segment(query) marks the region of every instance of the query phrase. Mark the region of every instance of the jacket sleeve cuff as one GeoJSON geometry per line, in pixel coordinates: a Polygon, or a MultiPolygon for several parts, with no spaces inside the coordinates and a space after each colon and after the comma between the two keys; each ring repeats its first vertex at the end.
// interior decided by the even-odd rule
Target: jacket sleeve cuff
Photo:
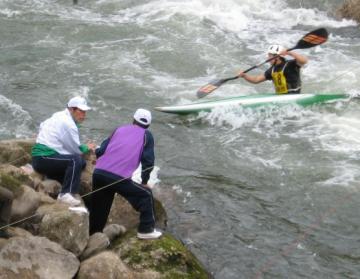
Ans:
{"type": "Polygon", "coordinates": [[[89,152],[90,151],[89,147],[85,144],[81,144],[79,147],[80,151],[85,154],[89,152]]]}

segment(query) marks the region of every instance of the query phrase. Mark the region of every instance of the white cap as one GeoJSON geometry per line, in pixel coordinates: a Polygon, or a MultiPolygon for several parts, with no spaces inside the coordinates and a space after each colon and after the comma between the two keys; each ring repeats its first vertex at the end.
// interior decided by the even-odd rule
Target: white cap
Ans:
{"type": "Polygon", "coordinates": [[[134,120],[135,120],[139,123],[145,125],[150,125],[152,119],[151,112],[147,110],[140,108],[138,109],[137,109],[134,115],[134,120]]]}
{"type": "Polygon", "coordinates": [[[78,97],[74,97],[69,100],[68,105],[67,103],[68,108],[77,108],[81,110],[86,111],[92,109],[87,105],[87,101],[83,97],[77,96],[78,97]]]}

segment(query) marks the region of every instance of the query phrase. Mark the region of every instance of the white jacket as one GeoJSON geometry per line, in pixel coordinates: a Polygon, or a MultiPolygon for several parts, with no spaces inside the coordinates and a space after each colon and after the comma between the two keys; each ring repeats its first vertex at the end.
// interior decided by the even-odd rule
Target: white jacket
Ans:
{"type": "Polygon", "coordinates": [[[79,148],[80,144],[79,133],[78,128],[68,109],[63,110],[65,111],[56,112],[49,118],[40,124],[39,133],[36,140],[36,143],[42,144],[55,150],[60,154],[64,155],[73,154],[82,154],[79,148]]]}

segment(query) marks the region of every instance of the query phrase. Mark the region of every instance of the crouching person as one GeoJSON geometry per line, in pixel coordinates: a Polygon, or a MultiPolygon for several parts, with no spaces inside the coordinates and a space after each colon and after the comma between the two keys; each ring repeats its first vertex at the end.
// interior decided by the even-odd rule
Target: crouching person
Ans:
{"type": "Polygon", "coordinates": [[[106,224],[109,213],[111,208],[115,192],[124,197],[132,206],[136,211],[140,212],[140,219],[137,236],[141,239],[153,239],[158,238],[163,234],[155,228],[155,214],[153,197],[151,189],[147,185],[155,161],[154,150],[154,140],[151,132],[147,129],[151,122],[151,114],[149,110],[139,109],[135,112],[133,123],[128,125],[118,127],[108,139],[106,139],[96,151],[97,158],[98,157],[93,175],[93,192],[90,213],[90,234],[102,231],[106,224]],[[142,184],[135,183],[131,178],[133,173],[138,167],[141,161],[142,167],[142,184]]]}
{"type": "Polygon", "coordinates": [[[58,198],[59,201],[75,206],[80,204],[80,200],[73,196],[79,193],[81,171],[87,165],[82,155],[95,148],[95,144],[80,144],[78,125],[84,121],[87,112],[90,108],[87,104],[85,99],[81,97],[75,97],[70,99],[65,110],[55,113],[49,118],[40,124],[40,128],[35,144],[32,149],[32,166],[38,172],[45,175],[50,179],[54,179],[62,183],[62,188],[58,198]]]}

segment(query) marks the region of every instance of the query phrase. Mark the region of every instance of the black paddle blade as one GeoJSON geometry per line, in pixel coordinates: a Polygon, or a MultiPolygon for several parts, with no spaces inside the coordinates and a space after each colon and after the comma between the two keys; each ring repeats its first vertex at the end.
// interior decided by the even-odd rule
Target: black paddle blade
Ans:
{"type": "Polygon", "coordinates": [[[215,90],[220,86],[227,80],[225,79],[221,79],[219,80],[215,80],[211,81],[206,85],[200,88],[197,92],[197,96],[198,98],[202,98],[206,96],[215,90]]]}
{"type": "Polygon", "coordinates": [[[326,42],[328,37],[328,33],[326,29],[324,28],[320,28],[306,34],[300,41],[299,41],[294,49],[301,49],[310,48],[315,46],[320,45],[326,42]]]}

